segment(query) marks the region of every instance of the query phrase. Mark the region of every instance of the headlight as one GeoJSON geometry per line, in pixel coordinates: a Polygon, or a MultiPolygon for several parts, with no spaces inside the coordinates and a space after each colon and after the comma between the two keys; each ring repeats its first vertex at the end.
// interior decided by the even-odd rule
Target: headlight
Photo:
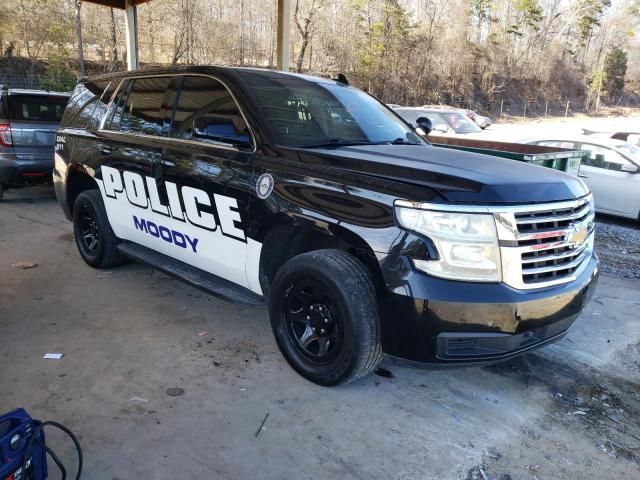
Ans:
{"type": "Polygon", "coordinates": [[[403,228],[424,235],[433,241],[439,255],[438,260],[426,260],[412,259],[415,268],[435,276],[450,279],[483,282],[501,282],[500,254],[494,217],[490,214],[446,212],[402,207],[395,208],[398,221],[403,228]]]}

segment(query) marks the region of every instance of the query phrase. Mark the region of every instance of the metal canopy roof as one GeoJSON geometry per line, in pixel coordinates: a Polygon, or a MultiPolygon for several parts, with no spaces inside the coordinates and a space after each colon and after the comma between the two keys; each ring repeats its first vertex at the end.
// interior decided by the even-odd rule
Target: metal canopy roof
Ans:
{"type": "Polygon", "coordinates": [[[133,5],[137,5],[145,3],[151,0],[131,0],[127,3],[126,0],[83,0],[84,2],[97,4],[103,6],[121,9],[126,9],[128,5],[126,4],[133,5]]]}
{"type": "MultiPolygon", "coordinates": [[[[137,21],[136,6],[148,2],[152,0],[83,0],[83,1],[107,7],[121,9],[125,11],[125,24],[128,70],[134,70],[138,68],[137,21]]],[[[278,5],[277,22],[277,68],[288,72],[289,60],[290,9],[291,0],[277,0],[278,5]]]]}

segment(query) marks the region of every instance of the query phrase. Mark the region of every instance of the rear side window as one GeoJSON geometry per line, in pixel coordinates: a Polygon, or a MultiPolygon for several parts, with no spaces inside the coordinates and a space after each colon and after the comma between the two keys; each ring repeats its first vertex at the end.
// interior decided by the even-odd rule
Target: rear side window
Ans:
{"type": "Polygon", "coordinates": [[[67,105],[61,122],[64,127],[79,128],[85,128],[88,124],[98,101],[104,93],[105,89],[110,82],[103,80],[101,81],[89,81],[78,84],[75,89],[67,105]]]}
{"type": "Polygon", "coordinates": [[[172,121],[171,136],[176,138],[199,141],[204,143],[248,146],[251,141],[249,130],[234,99],[224,85],[213,78],[201,76],[185,76],[179,94],[172,121]]]}
{"type": "Polygon", "coordinates": [[[149,135],[166,136],[168,132],[168,124],[165,120],[167,111],[167,98],[173,94],[167,89],[172,77],[156,77],[135,79],[125,82],[120,90],[108,127],[104,125],[109,129],[129,133],[137,133],[149,135]]]}
{"type": "Polygon", "coordinates": [[[106,87],[99,98],[96,98],[94,107],[91,111],[91,117],[86,126],[91,130],[96,130],[98,129],[103,118],[107,113],[110,100],[118,83],[117,81],[112,81],[106,87]]]}
{"type": "Polygon", "coordinates": [[[65,108],[69,98],[65,96],[53,95],[39,95],[17,94],[12,94],[8,96],[8,107],[10,120],[23,121],[35,121],[57,123],[61,121],[65,108]]]}
{"type": "Polygon", "coordinates": [[[591,144],[586,144],[582,144],[582,149],[590,152],[589,158],[583,159],[582,164],[598,168],[616,171],[621,171],[623,165],[631,165],[632,163],[626,159],[620,154],[608,148],[591,144]]]}

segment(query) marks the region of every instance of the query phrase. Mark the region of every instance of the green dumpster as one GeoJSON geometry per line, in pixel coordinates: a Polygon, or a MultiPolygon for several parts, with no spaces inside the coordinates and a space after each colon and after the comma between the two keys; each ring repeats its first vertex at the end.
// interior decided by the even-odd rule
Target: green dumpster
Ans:
{"type": "Polygon", "coordinates": [[[567,149],[545,146],[504,142],[456,137],[449,137],[429,135],[427,140],[437,147],[448,148],[489,155],[530,163],[562,171],[577,177],[581,162],[584,157],[589,155],[589,151],[567,149]]]}

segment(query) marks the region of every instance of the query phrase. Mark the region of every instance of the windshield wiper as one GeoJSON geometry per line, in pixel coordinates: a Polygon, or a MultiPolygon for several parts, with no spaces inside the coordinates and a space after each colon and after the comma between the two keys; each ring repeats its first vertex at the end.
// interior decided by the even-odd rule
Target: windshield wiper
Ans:
{"type": "Polygon", "coordinates": [[[388,142],[394,145],[420,145],[420,143],[416,142],[412,142],[405,139],[401,137],[399,137],[392,141],[388,142]]]}
{"type": "Polygon", "coordinates": [[[299,148],[314,148],[337,147],[359,146],[366,145],[376,145],[388,143],[389,142],[382,142],[360,141],[351,141],[339,139],[335,138],[336,139],[331,139],[326,143],[307,145],[300,145],[299,148]]]}
{"type": "Polygon", "coordinates": [[[298,148],[315,148],[338,147],[358,146],[377,145],[421,145],[420,143],[409,141],[401,137],[394,140],[374,141],[351,141],[339,139],[337,138],[331,139],[326,143],[310,145],[302,145],[298,148]]]}

